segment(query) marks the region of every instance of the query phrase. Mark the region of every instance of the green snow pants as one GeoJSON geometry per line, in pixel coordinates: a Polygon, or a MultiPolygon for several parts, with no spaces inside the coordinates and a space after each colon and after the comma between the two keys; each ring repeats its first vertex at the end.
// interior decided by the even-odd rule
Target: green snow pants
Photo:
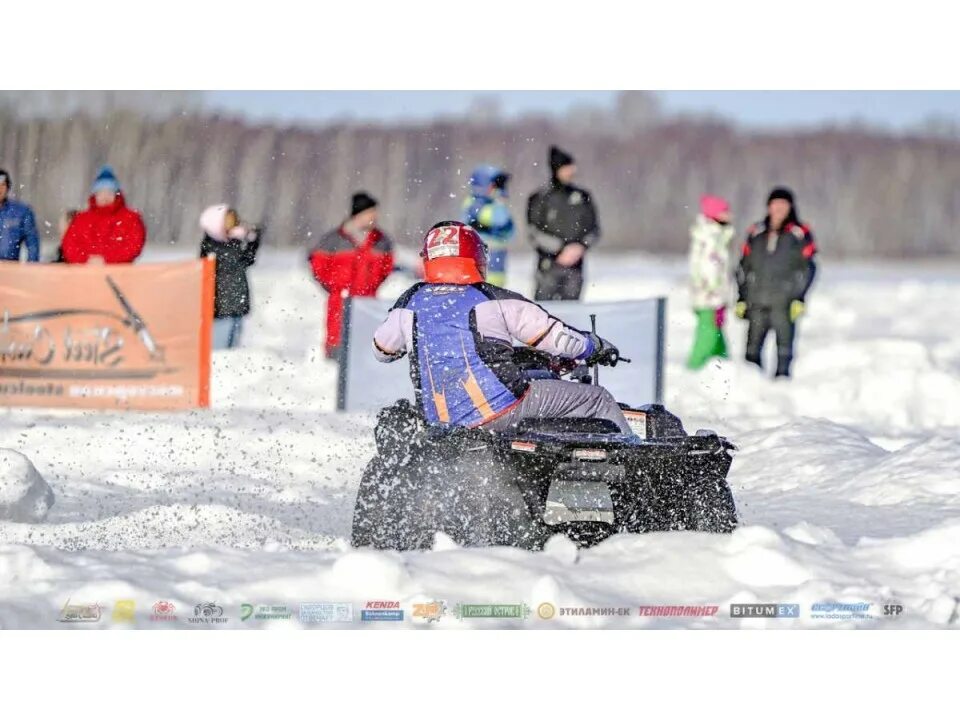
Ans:
{"type": "Polygon", "coordinates": [[[716,309],[695,309],[697,321],[693,347],[689,356],[687,364],[690,369],[702,369],[712,357],[724,358],[728,357],[726,344],[722,328],[716,324],[716,309]]]}

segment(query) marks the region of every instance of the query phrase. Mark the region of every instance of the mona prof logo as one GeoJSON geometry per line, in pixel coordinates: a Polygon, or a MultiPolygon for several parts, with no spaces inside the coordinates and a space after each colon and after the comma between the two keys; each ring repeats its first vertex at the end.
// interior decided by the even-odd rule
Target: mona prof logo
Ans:
{"type": "Polygon", "coordinates": [[[194,608],[193,617],[188,618],[188,623],[201,625],[220,624],[227,623],[229,619],[224,616],[224,610],[222,606],[212,602],[198,603],[194,608]]]}

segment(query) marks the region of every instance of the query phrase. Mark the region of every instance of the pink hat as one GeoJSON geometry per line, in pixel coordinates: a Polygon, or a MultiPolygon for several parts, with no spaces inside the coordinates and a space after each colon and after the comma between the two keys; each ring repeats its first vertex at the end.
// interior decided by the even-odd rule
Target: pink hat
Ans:
{"type": "Polygon", "coordinates": [[[229,205],[223,204],[209,206],[201,213],[200,220],[200,227],[208,236],[217,241],[222,242],[228,240],[225,226],[226,216],[230,209],[229,205]]]}
{"type": "Polygon", "coordinates": [[[708,195],[702,195],[700,202],[700,210],[703,215],[710,219],[716,220],[719,215],[730,212],[730,204],[723,198],[718,196],[708,195]]]}

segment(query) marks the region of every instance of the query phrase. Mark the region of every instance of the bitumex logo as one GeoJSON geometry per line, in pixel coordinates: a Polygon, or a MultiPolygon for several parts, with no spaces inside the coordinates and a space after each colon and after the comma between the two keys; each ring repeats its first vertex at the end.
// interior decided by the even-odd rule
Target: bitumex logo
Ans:
{"type": "Polygon", "coordinates": [[[224,611],[223,607],[212,602],[198,603],[194,609],[194,616],[187,619],[190,624],[220,624],[227,623],[230,618],[224,617],[224,611]]]}
{"type": "Polygon", "coordinates": [[[730,605],[730,618],[747,619],[798,619],[800,615],[800,604],[758,603],[740,603],[730,605]]]}
{"type": "Polygon", "coordinates": [[[375,601],[367,601],[361,611],[361,622],[380,621],[403,621],[404,617],[404,613],[400,606],[399,601],[386,601],[379,600],[375,601]]]}

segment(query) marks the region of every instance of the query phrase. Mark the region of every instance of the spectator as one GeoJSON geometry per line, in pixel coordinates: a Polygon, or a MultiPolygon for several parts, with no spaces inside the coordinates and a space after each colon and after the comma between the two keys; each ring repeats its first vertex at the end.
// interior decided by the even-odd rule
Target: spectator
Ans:
{"type": "Polygon", "coordinates": [[[723,330],[727,303],[729,298],[731,272],[730,251],[734,230],[730,223],[731,217],[729,204],[724,198],[705,194],[701,199],[700,210],[690,230],[691,241],[690,256],[691,299],[697,322],[694,344],[688,359],[688,368],[701,370],[712,357],[727,358],[727,349],[723,330]]]}
{"type": "Polygon", "coordinates": [[[11,177],[7,171],[0,169],[0,261],[20,261],[22,244],[27,244],[28,262],[39,262],[40,245],[33,210],[26,204],[9,197],[12,186],[11,177]]]}
{"type": "Polygon", "coordinates": [[[507,195],[507,185],[510,175],[493,165],[483,165],[474,170],[469,180],[471,196],[465,200],[463,221],[475,229],[487,246],[488,252],[487,282],[498,287],[506,287],[506,264],[509,245],[514,235],[514,224],[509,210],[503,200],[507,195]]]}
{"type": "Polygon", "coordinates": [[[131,263],[141,254],[145,241],[145,229],[140,213],[127,207],[116,176],[110,166],[102,166],[94,182],[88,208],[77,213],[63,238],[62,249],[64,261],[73,264],[85,264],[90,258],[97,257],[107,264],[131,263]]]}
{"type": "Polygon", "coordinates": [[[535,297],[536,301],[555,300],[579,300],[582,291],[584,254],[599,239],[599,227],[595,207],[588,191],[571,184],[577,169],[573,157],[555,146],[551,146],[549,153],[551,176],[549,185],[537,191],[528,199],[527,218],[529,237],[538,254],[535,297]]]}
{"type": "Polygon", "coordinates": [[[352,196],[350,215],[340,226],[324,235],[310,253],[309,261],[316,279],[328,293],[325,350],[327,358],[338,358],[341,338],[341,327],[344,298],[352,296],[375,296],[378,288],[392,272],[394,265],[392,242],[377,226],[378,214],[376,200],[364,191],[352,196]]]}
{"type": "Polygon", "coordinates": [[[213,335],[213,349],[228,349],[237,347],[240,342],[244,317],[250,313],[250,294],[247,276],[247,268],[254,264],[261,237],[261,229],[241,223],[237,211],[224,204],[207,207],[200,216],[200,227],[205,232],[201,242],[200,257],[214,256],[216,260],[213,335]]]}
{"type": "Polygon", "coordinates": [[[737,317],[748,319],[746,360],[762,367],[762,349],[768,332],[773,329],[776,334],[778,360],[776,377],[789,377],[794,352],[795,324],[805,310],[805,297],[814,279],[816,271],[814,256],[817,250],[810,227],[799,220],[792,192],[786,188],[776,187],[770,193],[767,204],[767,215],[764,220],[749,227],[738,271],[739,298],[736,308],[737,317]]]}

